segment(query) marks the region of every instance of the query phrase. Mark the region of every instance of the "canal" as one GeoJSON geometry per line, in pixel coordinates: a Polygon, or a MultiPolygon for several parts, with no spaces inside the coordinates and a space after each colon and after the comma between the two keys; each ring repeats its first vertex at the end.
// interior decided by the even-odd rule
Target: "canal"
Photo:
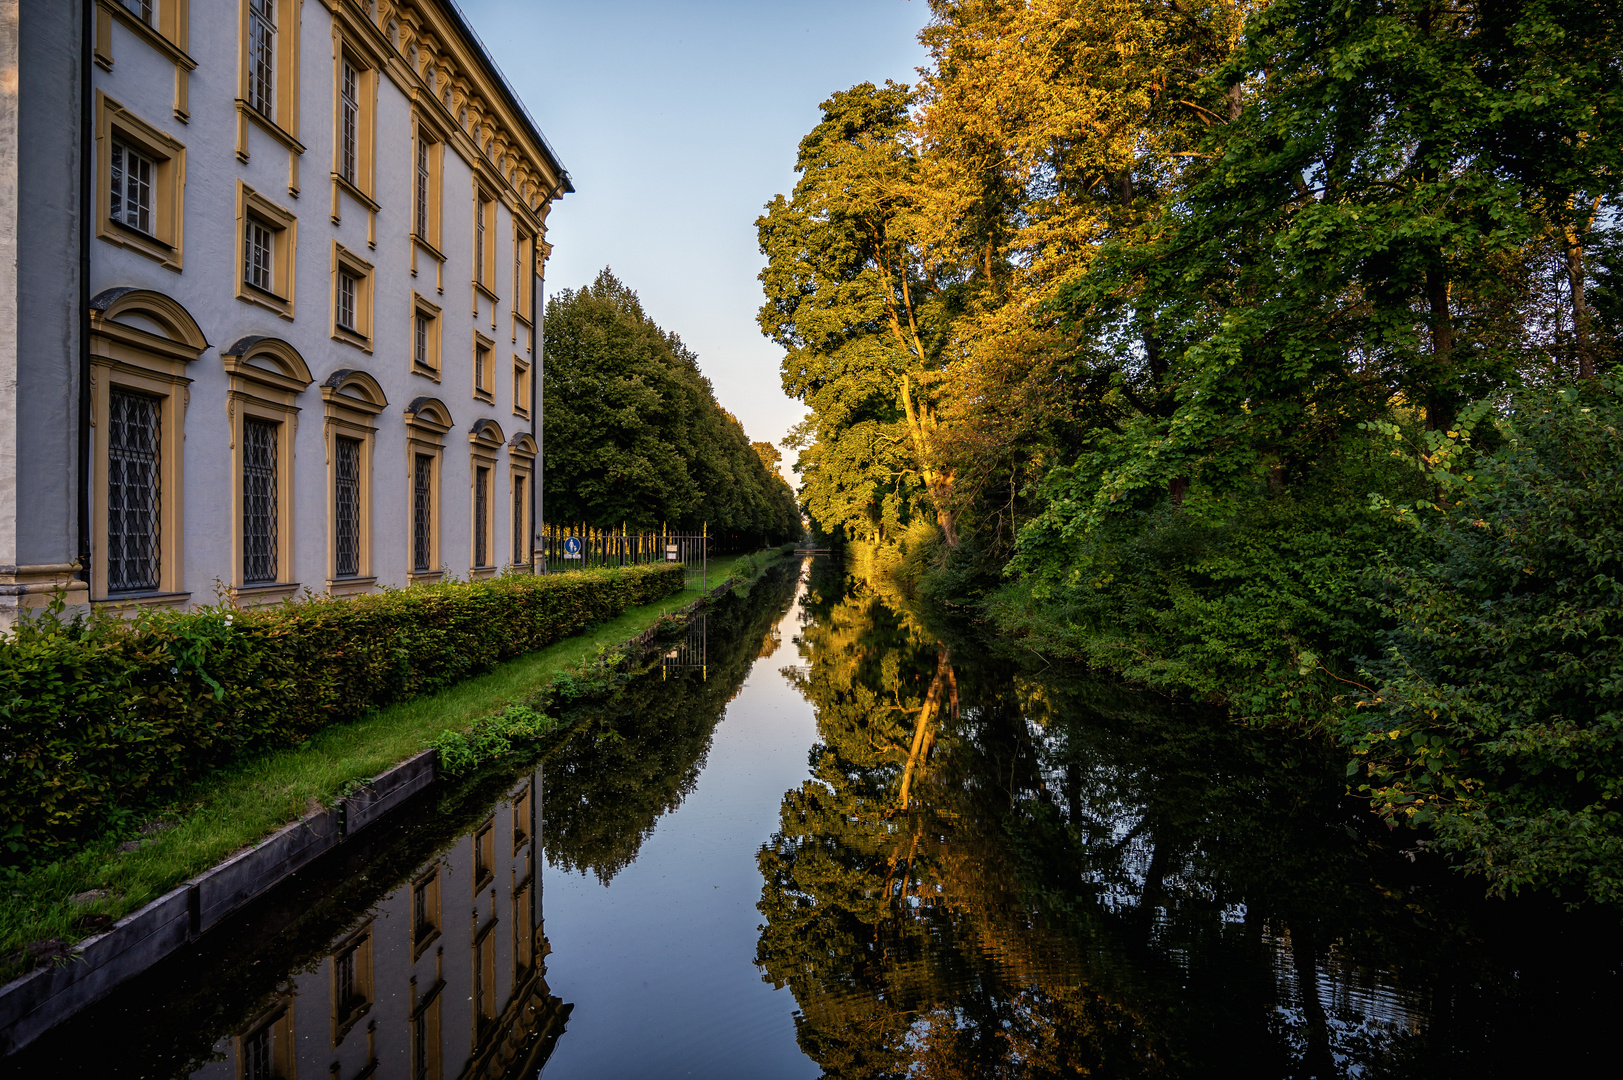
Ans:
{"type": "Polygon", "coordinates": [[[1489,902],[1412,837],[1389,832],[1347,796],[1336,748],[1237,728],[1198,708],[1180,706],[917,617],[818,561],[778,571],[718,605],[609,703],[577,707],[571,738],[540,756],[430,789],[392,819],[333,852],[187,950],[178,953],[0,1065],[4,1075],[307,1080],[642,1077],[1509,1077],[1541,1072],[1616,1074],[1623,946],[1617,915],[1531,898],[1489,902]]]}

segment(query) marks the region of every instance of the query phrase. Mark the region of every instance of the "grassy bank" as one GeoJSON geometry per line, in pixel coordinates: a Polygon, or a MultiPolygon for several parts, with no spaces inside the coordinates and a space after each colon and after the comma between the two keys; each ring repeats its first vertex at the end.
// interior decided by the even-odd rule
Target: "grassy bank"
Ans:
{"type": "MultiPolygon", "coordinates": [[[[550,647],[521,656],[444,691],[380,709],[356,721],[326,727],[301,744],[239,761],[187,790],[162,820],[173,827],[146,837],[138,850],[120,851],[116,838],[94,842],[70,857],[0,881],[8,896],[0,908],[0,983],[13,977],[28,963],[25,945],[59,939],[67,944],[84,938],[235,852],[254,843],[320,805],[330,805],[354,783],[368,779],[430,746],[443,731],[466,731],[478,720],[544,688],[558,675],[643,632],[664,616],[702,596],[700,575],[690,573],[687,588],[660,601],[635,608],[550,647]],[[78,905],[70,898],[92,892],[105,894],[78,905]]],[[[708,582],[713,589],[737,567],[753,575],[780,554],[775,548],[764,561],[761,555],[724,557],[711,561],[708,582]]]]}

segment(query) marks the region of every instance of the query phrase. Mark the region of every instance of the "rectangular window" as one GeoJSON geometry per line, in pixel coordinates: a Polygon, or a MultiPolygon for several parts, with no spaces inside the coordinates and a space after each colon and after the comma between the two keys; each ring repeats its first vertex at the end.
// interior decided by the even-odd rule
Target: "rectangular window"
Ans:
{"type": "Polygon", "coordinates": [[[526,495],[526,478],[522,475],[515,475],[513,479],[512,536],[512,564],[523,565],[529,563],[529,555],[525,525],[527,508],[526,495]]]}
{"type": "Polygon", "coordinates": [[[413,487],[413,571],[419,573],[429,572],[432,568],[432,500],[433,458],[429,455],[419,454],[414,456],[413,487]]]}
{"type": "Polygon", "coordinates": [[[276,1080],[272,1038],[273,1022],[264,1025],[242,1039],[243,1080],[276,1080]]]}
{"type": "Polygon", "coordinates": [[[360,439],[341,436],[336,437],[335,483],[335,577],[354,577],[360,575],[361,520],[360,507],[360,469],[362,446],[360,439]]]}
{"type": "Polygon", "coordinates": [[[429,238],[431,177],[430,162],[430,144],[419,136],[416,147],[415,197],[415,227],[417,235],[425,240],[429,238]]]}
{"type": "Polygon", "coordinates": [[[482,466],[475,468],[474,487],[474,567],[484,567],[490,565],[489,552],[489,538],[487,532],[487,523],[489,504],[490,468],[482,466]]]}
{"type": "Polygon", "coordinates": [[[487,397],[491,395],[493,381],[493,349],[483,344],[476,344],[475,349],[474,365],[475,371],[475,391],[477,395],[487,397]]]}
{"type": "Polygon", "coordinates": [[[150,0],[122,0],[122,5],[125,9],[148,25],[153,25],[153,5],[150,0]]]}
{"type": "Polygon", "coordinates": [[[278,507],[277,458],[278,424],[254,417],[245,417],[243,421],[243,465],[242,490],[243,512],[243,579],[245,584],[271,582],[277,580],[277,529],[278,507]]]}
{"type": "Polygon", "coordinates": [[[110,218],[119,224],[150,236],[154,235],[154,163],[121,141],[113,141],[111,153],[110,218]]]}
{"type": "Polygon", "coordinates": [[[159,551],[160,496],[159,477],[160,424],[159,399],[114,388],[109,392],[108,441],[108,521],[107,584],[109,593],[158,589],[160,560],[159,551]]]}
{"type": "Polygon", "coordinates": [[[273,262],[274,240],[273,231],[254,217],[248,217],[245,224],[244,241],[244,259],[243,280],[247,284],[268,293],[274,294],[275,279],[273,262]]]}
{"type": "Polygon", "coordinates": [[[336,317],[338,325],[343,329],[356,331],[356,301],[358,281],[354,276],[345,272],[339,272],[338,279],[336,317]]]}
{"type": "Polygon", "coordinates": [[[431,367],[429,352],[429,317],[420,311],[414,314],[414,351],[413,356],[414,362],[417,366],[426,368],[431,367]]]}
{"type": "Polygon", "coordinates": [[[352,185],[358,183],[358,153],[360,132],[359,78],[355,67],[345,58],[341,63],[340,109],[341,113],[341,176],[352,185]]]}
{"type": "Polygon", "coordinates": [[[513,360],[512,399],[512,410],[517,415],[527,417],[530,412],[530,366],[515,355],[513,360]]]}
{"type": "Polygon", "coordinates": [[[487,230],[487,219],[493,203],[482,196],[478,198],[475,227],[474,280],[489,287],[489,283],[486,270],[488,249],[487,230]]]}
{"type": "Polygon", "coordinates": [[[268,119],[272,119],[275,87],[276,0],[248,0],[249,12],[249,105],[268,119]]]}

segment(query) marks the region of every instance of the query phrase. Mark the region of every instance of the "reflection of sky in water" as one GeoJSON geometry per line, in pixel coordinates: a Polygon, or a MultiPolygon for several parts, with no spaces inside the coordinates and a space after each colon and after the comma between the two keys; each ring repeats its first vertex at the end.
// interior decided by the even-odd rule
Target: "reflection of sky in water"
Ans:
{"type": "MultiPolygon", "coordinates": [[[[632,862],[605,889],[593,875],[544,870],[545,927],[555,950],[547,960],[548,982],[576,1008],[545,1072],[546,1079],[637,1076],[770,1077],[816,1076],[821,1070],[795,1044],[793,996],[764,982],[753,962],[758,934],[760,879],[755,853],[777,828],[782,794],[806,778],[806,750],[817,738],[813,710],[778,672],[778,661],[759,659],[716,728],[699,784],[675,812],[661,819],[632,862]]],[[[796,606],[777,625],[781,640],[790,641],[800,620],[796,606]]]]}

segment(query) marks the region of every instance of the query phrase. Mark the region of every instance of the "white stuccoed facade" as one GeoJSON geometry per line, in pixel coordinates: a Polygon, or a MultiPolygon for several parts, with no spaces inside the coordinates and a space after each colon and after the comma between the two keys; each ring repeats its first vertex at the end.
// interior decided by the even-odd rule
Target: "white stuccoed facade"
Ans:
{"type": "Polygon", "coordinates": [[[0,626],[63,589],[68,603],[185,606],[213,602],[221,591],[244,603],[271,602],[306,590],[339,594],[530,567],[539,491],[540,313],[549,203],[571,189],[567,174],[455,10],[441,0],[153,0],[148,12],[138,0],[0,0],[0,68],[15,55],[0,96],[0,412],[0,626]],[[146,158],[152,203],[146,230],[124,227],[109,205],[113,146],[146,158]],[[133,394],[154,415],[155,461],[127,474],[110,410],[133,394]],[[252,217],[274,235],[275,279],[264,290],[245,283],[245,223],[252,217]],[[272,470],[245,445],[244,426],[257,416],[278,443],[272,470]],[[353,482],[336,476],[337,439],[354,438],[360,474],[353,482]],[[340,271],[355,284],[354,333],[338,326],[340,271]],[[340,152],[347,65],[353,151],[340,152]],[[272,91],[256,96],[253,65],[266,56],[272,91]],[[256,51],[248,38],[274,23],[272,48],[256,51]],[[483,530],[475,523],[476,481],[485,483],[483,530]],[[475,267],[478,221],[483,220],[485,264],[475,267]],[[427,186],[419,178],[419,140],[427,147],[427,186]],[[425,315],[427,349],[417,343],[417,314],[425,315]],[[474,358],[484,348],[485,370],[477,386],[474,358]]]}

